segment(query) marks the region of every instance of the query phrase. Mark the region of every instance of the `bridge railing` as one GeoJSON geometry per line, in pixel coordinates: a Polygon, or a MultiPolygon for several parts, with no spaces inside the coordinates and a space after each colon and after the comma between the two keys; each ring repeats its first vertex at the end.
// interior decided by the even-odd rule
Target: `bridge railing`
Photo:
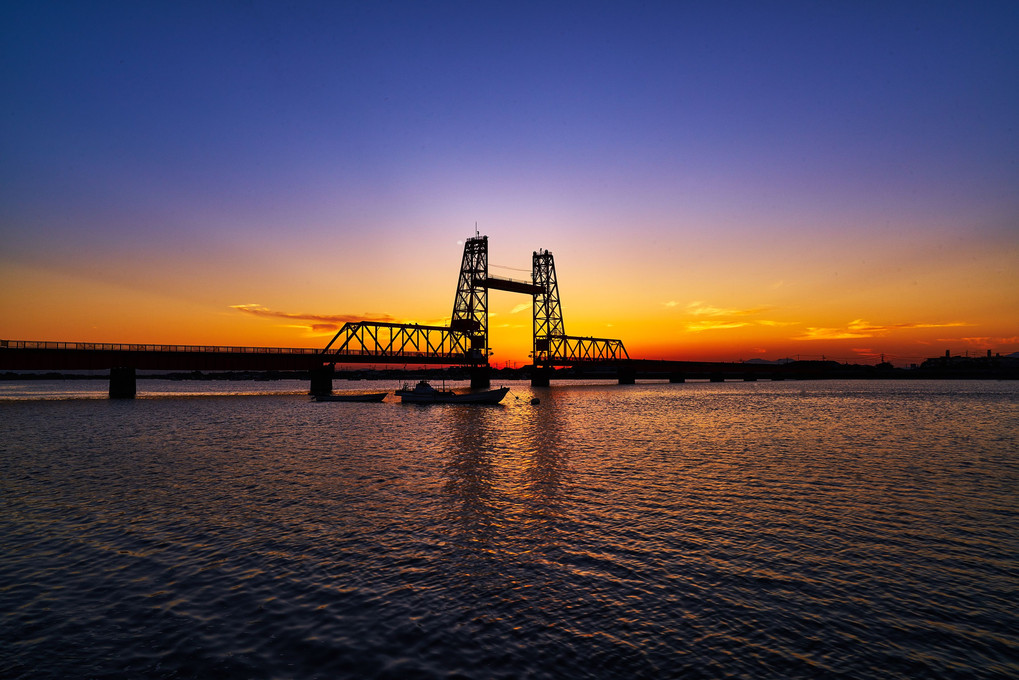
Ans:
{"type": "Polygon", "coordinates": [[[62,342],[46,341],[0,340],[0,353],[5,349],[98,352],[142,352],[265,355],[292,355],[309,356],[327,354],[326,358],[376,356],[380,358],[419,358],[426,359],[447,358],[455,362],[464,361],[471,353],[458,333],[456,342],[450,343],[449,335],[442,337],[436,343],[434,336],[426,339],[432,341],[422,349],[412,344],[419,339],[414,337],[411,341],[385,346],[360,346],[331,349],[326,352],[317,348],[293,348],[197,345],[170,345],[119,343],[62,342]]]}
{"type": "Polygon", "coordinates": [[[314,355],[322,352],[318,348],[293,348],[191,345],[171,345],[116,343],[61,342],[43,341],[0,340],[0,348],[19,349],[96,351],[166,352],[211,353],[274,354],[314,355]]]}

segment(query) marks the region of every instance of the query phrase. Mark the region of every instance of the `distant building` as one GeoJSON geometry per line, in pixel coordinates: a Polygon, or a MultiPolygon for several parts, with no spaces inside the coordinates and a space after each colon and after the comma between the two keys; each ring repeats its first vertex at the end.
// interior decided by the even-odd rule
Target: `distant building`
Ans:
{"type": "Polygon", "coordinates": [[[986,355],[972,356],[953,356],[950,351],[946,349],[945,356],[930,358],[923,361],[918,370],[932,377],[1019,379],[1019,357],[1012,355],[1003,356],[988,349],[986,355]]]}

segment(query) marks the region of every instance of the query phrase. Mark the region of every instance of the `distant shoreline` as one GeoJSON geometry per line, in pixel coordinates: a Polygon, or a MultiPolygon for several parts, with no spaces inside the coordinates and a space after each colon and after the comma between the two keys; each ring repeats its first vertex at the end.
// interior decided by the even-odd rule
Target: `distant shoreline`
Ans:
{"type": "MultiPolygon", "coordinates": [[[[935,380],[940,379],[1019,380],[1019,365],[963,364],[909,368],[896,368],[886,364],[876,366],[807,361],[788,363],[780,373],[759,376],[759,381],[780,381],[844,379],[861,380],[935,380]]],[[[309,371],[176,371],[178,372],[138,373],[137,380],[196,381],[250,381],[311,380],[309,371]]],[[[444,368],[361,370],[336,370],[332,381],[391,381],[428,379],[469,380],[471,376],[467,370],[459,367],[444,368]]],[[[24,372],[7,371],[0,373],[0,381],[83,380],[109,380],[109,371],[73,372],[44,371],[24,372]]],[[[551,379],[617,379],[614,373],[587,373],[568,368],[556,370],[551,379]]],[[[533,368],[528,367],[492,369],[491,379],[516,380],[530,380],[533,368]]],[[[637,379],[643,381],[666,380],[666,376],[637,374],[637,379]]],[[[689,381],[707,381],[701,376],[689,376],[689,381]]],[[[726,376],[729,381],[739,381],[738,376],[726,376]]]]}

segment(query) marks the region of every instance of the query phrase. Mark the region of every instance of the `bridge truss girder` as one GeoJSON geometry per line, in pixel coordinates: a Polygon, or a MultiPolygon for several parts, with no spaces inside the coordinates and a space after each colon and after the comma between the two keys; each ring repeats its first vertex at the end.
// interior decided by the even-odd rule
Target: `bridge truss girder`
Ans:
{"type": "MultiPolygon", "coordinates": [[[[551,336],[547,338],[540,339],[540,343],[544,349],[541,353],[541,363],[546,366],[555,365],[565,366],[589,362],[616,362],[630,359],[622,341],[617,339],[608,339],[572,336],[551,336]]],[[[538,346],[539,340],[535,341],[538,346]]]]}
{"type": "Polygon", "coordinates": [[[322,352],[332,362],[341,363],[367,356],[382,361],[389,359],[404,363],[438,363],[483,364],[487,359],[481,352],[471,346],[471,334],[446,327],[364,321],[345,323],[322,352]]]}

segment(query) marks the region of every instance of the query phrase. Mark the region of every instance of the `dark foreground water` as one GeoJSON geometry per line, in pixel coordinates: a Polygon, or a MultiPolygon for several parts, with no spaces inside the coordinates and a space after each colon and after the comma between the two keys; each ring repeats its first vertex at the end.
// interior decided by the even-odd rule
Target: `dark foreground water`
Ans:
{"type": "MultiPolygon", "coordinates": [[[[517,383],[502,407],[308,403],[303,383],[266,385],[293,394],[197,397],[168,394],[131,401],[37,398],[103,395],[105,384],[7,385],[0,394],[0,677],[20,678],[1017,678],[1019,670],[1019,384],[998,382],[766,382],[561,386],[541,390],[517,383]]],[[[205,387],[141,381],[140,394],[205,387]]],[[[374,391],[378,383],[336,383],[374,391]]]]}

